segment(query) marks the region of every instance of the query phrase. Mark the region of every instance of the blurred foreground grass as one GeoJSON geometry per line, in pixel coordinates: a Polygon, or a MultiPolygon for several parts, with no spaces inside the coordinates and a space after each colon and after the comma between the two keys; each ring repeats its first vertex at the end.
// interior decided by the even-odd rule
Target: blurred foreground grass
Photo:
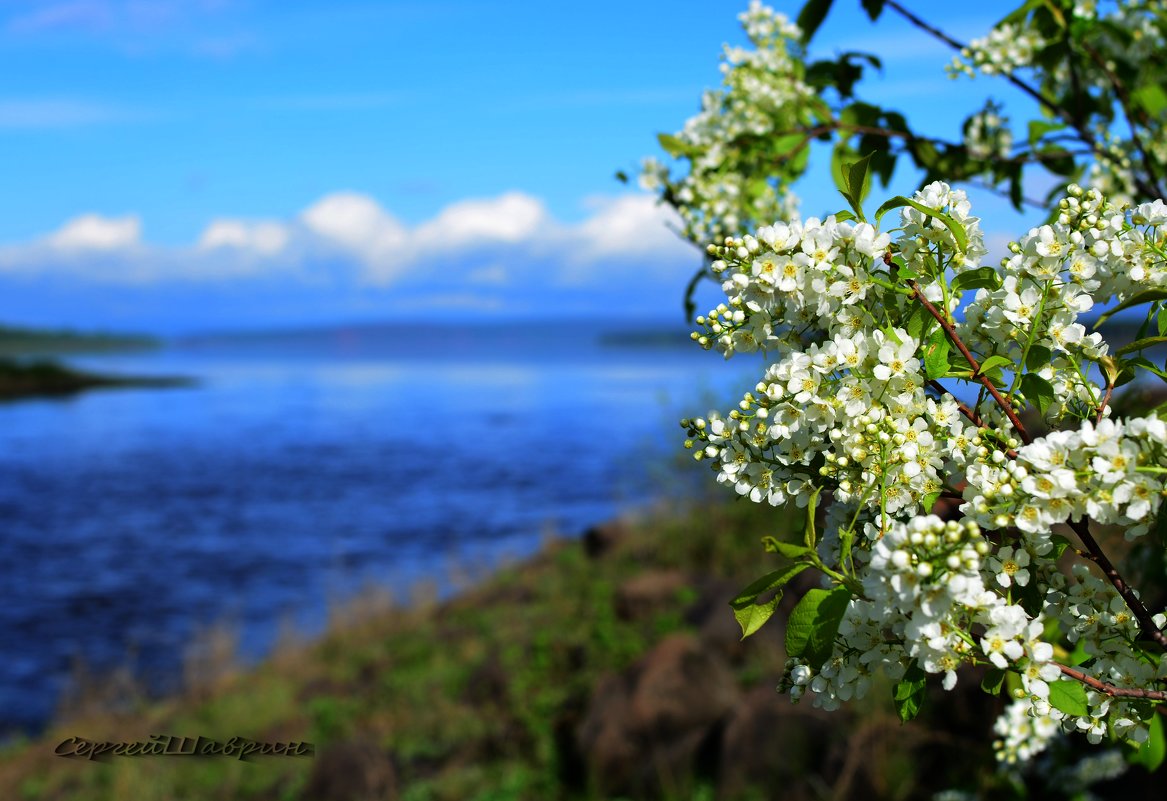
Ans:
{"type": "MultiPolygon", "coordinates": [[[[978,676],[965,676],[955,693],[940,693],[918,722],[904,728],[893,715],[889,687],[877,686],[866,700],[829,715],[774,693],[783,666],[782,623],[777,618],[743,644],[727,603],[736,590],[772,567],[758,540],[798,517],[755,504],[718,501],[660,510],[593,530],[581,540],[550,541],[536,558],[507,568],[448,602],[420,599],[406,608],[392,604],[391,594],[370,592],[337,610],[326,636],[311,644],[286,644],[255,670],[237,668],[227,636],[210,637],[188,669],[188,690],[180,697],[147,702],[129,684],[99,704],[80,702],[42,737],[8,744],[0,756],[0,785],[8,798],[42,801],[62,799],[271,799],[438,801],[657,797],[668,799],[923,799],[946,787],[993,787],[989,728],[998,706],[975,691],[978,676]],[[104,742],[148,741],[152,735],[314,742],[315,757],[111,757],[95,761],[57,757],[53,748],[68,736],[104,742]]],[[[781,605],[788,611],[801,592],[793,587],[781,605]]]]}

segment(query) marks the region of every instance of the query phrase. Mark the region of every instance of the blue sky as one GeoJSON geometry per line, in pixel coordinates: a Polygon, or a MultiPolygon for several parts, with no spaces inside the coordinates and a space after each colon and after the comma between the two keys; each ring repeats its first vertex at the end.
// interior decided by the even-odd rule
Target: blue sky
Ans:
{"type": "MultiPolygon", "coordinates": [[[[655,133],[675,130],[696,110],[701,91],[717,84],[720,46],[745,41],[735,17],[746,3],[353,2],[183,0],[0,0],[0,323],[174,332],[408,318],[537,317],[614,314],[680,322],[679,295],[698,257],[666,229],[651,200],[612,179],[617,168],[632,172],[643,155],[658,154],[655,133]]],[[[932,132],[954,136],[963,113],[999,84],[987,81],[951,83],[942,72],[952,53],[889,15],[872,27],[854,0],[839,0],[816,42],[818,54],[862,48],[885,57],[885,72],[871,85],[870,98],[915,113],[932,132]]],[[[914,5],[965,40],[982,34],[1011,4],[985,1],[970,8],[940,11],[938,3],[914,5]]],[[[1023,232],[1030,222],[1010,215],[1003,203],[978,196],[978,209],[999,238],[1023,232]]],[[[842,205],[820,169],[801,192],[807,214],[842,205]]],[[[916,178],[904,172],[895,191],[913,187],[916,178]]],[[[774,4],[793,17],[801,3],[774,4]]]]}

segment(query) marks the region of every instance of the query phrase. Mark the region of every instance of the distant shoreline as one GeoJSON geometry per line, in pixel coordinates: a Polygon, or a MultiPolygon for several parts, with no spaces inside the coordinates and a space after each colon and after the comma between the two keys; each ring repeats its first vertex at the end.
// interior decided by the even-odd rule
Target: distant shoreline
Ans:
{"type": "Polygon", "coordinates": [[[42,397],[69,397],[90,389],[107,388],[138,388],[142,387],[165,388],[189,386],[194,383],[192,379],[181,377],[114,376],[92,373],[71,368],[54,361],[41,359],[33,361],[21,360],[8,357],[0,357],[0,402],[42,397]]]}
{"type": "Polygon", "coordinates": [[[41,356],[150,350],[160,347],[161,341],[153,336],[136,334],[84,333],[66,329],[52,330],[0,325],[0,358],[16,356],[41,356]]]}

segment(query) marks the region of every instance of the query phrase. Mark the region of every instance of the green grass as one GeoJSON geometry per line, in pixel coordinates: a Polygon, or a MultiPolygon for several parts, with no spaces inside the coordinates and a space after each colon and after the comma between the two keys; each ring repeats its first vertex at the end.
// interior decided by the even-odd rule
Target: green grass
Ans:
{"type": "MultiPolygon", "coordinates": [[[[601,677],[629,667],[665,636],[686,629],[684,612],[698,596],[693,584],[678,589],[672,603],[641,619],[620,618],[614,601],[621,584],[647,570],[676,569],[697,580],[730,579],[742,586],[773,566],[758,542],[784,515],[751,503],[718,503],[676,514],[657,513],[635,524],[612,552],[592,560],[578,542],[555,541],[533,560],[513,566],[446,603],[336,614],[330,632],[312,645],[280,649],[266,664],[251,672],[225,671],[215,682],[120,715],[102,714],[59,723],[43,737],[8,746],[0,760],[0,784],[27,801],[52,801],[132,798],[138,801],[186,799],[300,799],[315,761],[309,758],[260,758],[245,762],[222,758],[115,758],[95,763],[53,757],[53,746],[67,735],[106,741],[146,740],[153,734],[314,742],[318,755],[336,743],[366,742],[392,756],[400,797],[405,801],[598,798],[565,758],[563,743],[601,677]]],[[[741,686],[776,684],[784,657],[772,636],[752,639],[734,670],[741,686]]],[[[877,769],[885,798],[920,797],[905,762],[909,752],[884,736],[880,750],[887,769],[877,769]]],[[[680,786],[678,798],[715,798],[711,781],[696,774],[680,786]]],[[[871,702],[867,716],[887,722],[891,706],[884,697],[871,702]]],[[[837,713],[839,743],[848,738],[849,713],[837,713]]],[[[761,787],[745,798],[783,797],[761,787]]]]}

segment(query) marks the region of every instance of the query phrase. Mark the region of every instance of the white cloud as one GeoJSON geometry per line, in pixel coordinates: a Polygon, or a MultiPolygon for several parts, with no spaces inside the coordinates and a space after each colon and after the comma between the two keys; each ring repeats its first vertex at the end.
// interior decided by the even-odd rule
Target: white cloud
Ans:
{"type": "Polygon", "coordinates": [[[306,229],[323,240],[371,261],[380,260],[405,243],[406,229],[369,196],[350,192],[341,192],[325,196],[300,214],[300,221],[306,229]]]}
{"type": "Polygon", "coordinates": [[[228,248],[251,252],[260,256],[274,256],[284,251],[290,243],[290,232],[286,225],[271,221],[249,222],[237,220],[224,219],[213,221],[204,231],[198,243],[199,248],[205,250],[228,248]]]}
{"type": "Polygon", "coordinates": [[[85,214],[71,220],[45,238],[45,243],[55,249],[72,252],[95,251],[110,251],[131,249],[140,244],[141,220],[134,215],[118,218],[105,217],[97,214],[85,214]]]}
{"type": "Polygon", "coordinates": [[[419,246],[444,250],[462,248],[476,243],[495,242],[517,243],[538,236],[540,228],[546,227],[548,215],[541,202],[530,196],[517,192],[511,192],[494,199],[459,201],[443,209],[436,218],[422,225],[416,230],[414,239],[419,246]]]}
{"type": "Polygon", "coordinates": [[[579,257],[585,260],[595,260],[611,256],[649,255],[662,249],[671,250],[682,242],[669,226],[680,226],[680,219],[671,209],[656,202],[655,197],[648,195],[626,195],[613,198],[590,198],[585,202],[594,214],[578,226],[578,235],[583,247],[579,257]]]}
{"type": "Polygon", "coordinates": [[[288,220],[250,220],[226,217],[213,219],[190,246],[157,246],[141,241],[142,222],[136,215],[117,218],[85,213],[36,241],[0,246],[0,267],[30,276],[60,274],[106,284],[188,282],[228,284],[233,281],[265,280],[300,285],[329,285],[363,291],[416,293],[424,288],[429,296],[462,297],[473,291],[481,304],[499,303],[488,296],[547,288],[568,291],[587,285],[598,287],[637,286],[690,269],[700,256],[666,227],[670,215],[647,194],[591,198],[585,201],[586,218],[569,224],[555,219],[538,198],[514,191],[491,198],[468,199],[449,204],[429,220],[408,227],[367,194],[338,192],[326,195],[288,220]]]}

